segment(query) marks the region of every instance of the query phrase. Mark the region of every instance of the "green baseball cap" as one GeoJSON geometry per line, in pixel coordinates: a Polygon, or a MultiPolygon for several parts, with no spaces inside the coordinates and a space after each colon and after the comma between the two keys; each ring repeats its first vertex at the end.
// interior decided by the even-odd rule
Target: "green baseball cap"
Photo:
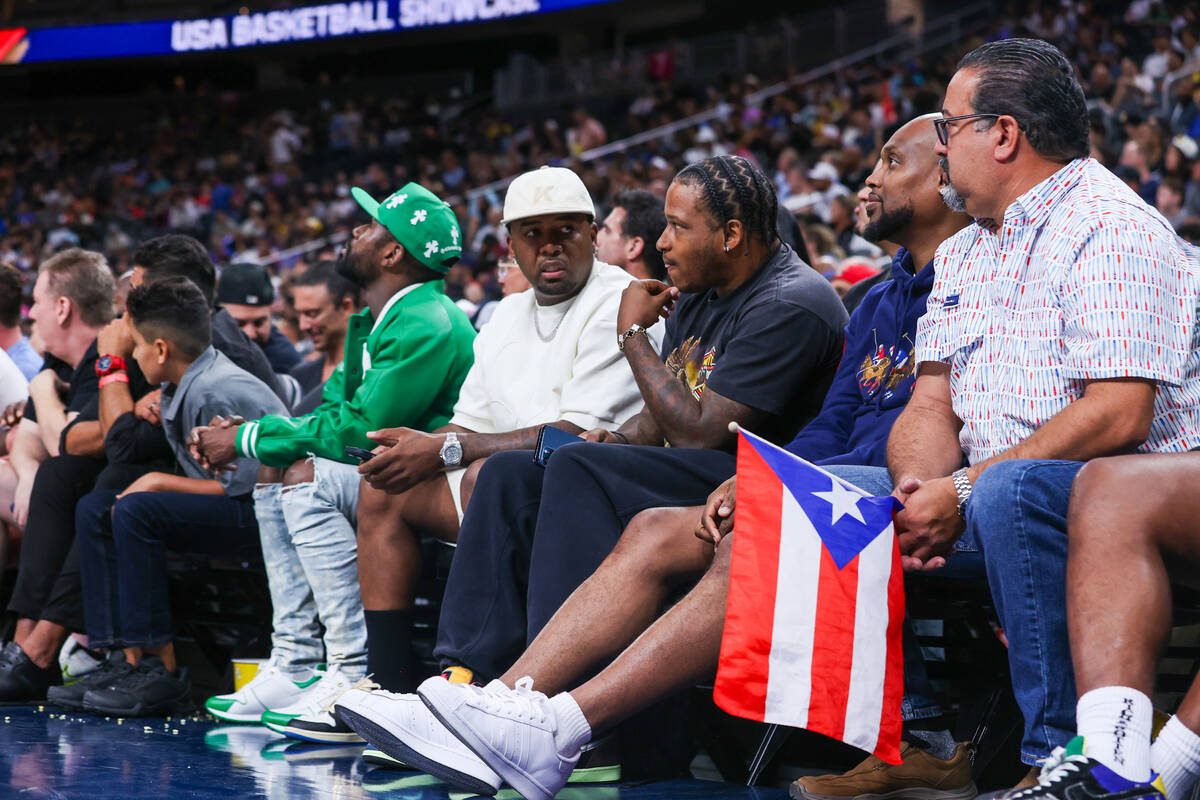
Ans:
{"type": "Polygon", "coordinates": [[[371,197],[369,193],[358,187],[351,188],[351,195],[368,214],[386,228],[411,255],[424,265],[443,274],[460,259],[462,254],[461,233],[456,216],[447,204],[419,183],[410,182],[380,202],[371,197]]]}

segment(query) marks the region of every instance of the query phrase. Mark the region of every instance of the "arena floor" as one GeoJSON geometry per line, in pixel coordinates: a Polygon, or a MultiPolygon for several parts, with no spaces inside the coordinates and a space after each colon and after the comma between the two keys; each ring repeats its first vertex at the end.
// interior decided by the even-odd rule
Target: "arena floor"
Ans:
{"type": "MultiPolygon", "coordinates": [[[[358,757],[362,746],[320,746],[291,741],[260,727],[219,725],[209,717],[121,720],[62,713],[53,707],[0,707],[0,797],[27,800],[116,800],[268,798],[272,800],[401,800],[456,800],[467,797],[422,774],[371,768],[358,757]]],[[[637,785],[570,786],[557,796],[569,800],[751,800],[784,800],[786,791],[757,789],[707,781],[689,780],[637,785]]],[[[497,798],[517,798],[511,790],[503,790],[497,798]]]]}

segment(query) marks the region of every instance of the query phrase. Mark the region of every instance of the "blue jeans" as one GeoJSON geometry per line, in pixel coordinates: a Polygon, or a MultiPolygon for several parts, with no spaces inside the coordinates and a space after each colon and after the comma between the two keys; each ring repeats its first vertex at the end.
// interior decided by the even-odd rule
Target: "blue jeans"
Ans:
{"type": "Polygon", "coordinates": [[[1055,747],[1064,746],[1075,734],[1076,693],[1066,619],[1067,511],[1071,486],[1082,462],[1016,460],[1001,462],[987,469],[975,484],[967,510],[968,525],[983,552],[993,601],[1008,639],[1008,653],[1015,697],[1026,721],[1020,757],[1030,765],[1048,756],[1055,747]]]}
{"type": "MultiPolygon", "coordinates": [[[[910,623],[905,621],[903,642],[905,695],[902,700],[902,717],[906,723],[941,716],[943,711],[937,701],[927,673],[924,657],[910,623]]],[[[947,567],[929,574],[933,577],[951,578],[983,579],[986,571],[969,531],[957,543],[955,555],[947,560],[947,567]]],[[[879,467],[851,466],[826,466],[828,471],[876,496],[888,495],[893,491],[892,479],[887,469],[879,467]]]]}
{"type": "Polygon", "coordinates": [[[168,492],[140,492],[116,500],[116,491],[98,490],[85,495],[76,506],[76,537],[82,577],[85,621],[91,647],[157,647],[174,640],[168,593],[166,550],[212,556],[250,554],[257,550],[257,527],[250,499],[168,492]]]}
{"type": "MultiPolygon", "coordinates": [[[[949,559],[946,568],[929,574],[944,577],[965,577],[960,568],[977,568],[978,560],[961,551],[979,550],[999,620],[1006,633],[1013,690],[1025,722],[1020,758],[1032,765],[1075,736],[1076,695],[1066,622],[1067,507],[1072,483],[1082,462],[1015,460],[1000,462],[988,468],[974,486],[966,509],[967,529],[957,546],[960,552],[949,559]]],[[[874,494],[890,493],[891,482],[885,469],[835,466],[830,471],[874,494]]],[[[910,682],[910,654],[905,650],[906,693],[924,693],[910,682]]],[[[923,678],[923,659],[919,669],[923,678]]]]}

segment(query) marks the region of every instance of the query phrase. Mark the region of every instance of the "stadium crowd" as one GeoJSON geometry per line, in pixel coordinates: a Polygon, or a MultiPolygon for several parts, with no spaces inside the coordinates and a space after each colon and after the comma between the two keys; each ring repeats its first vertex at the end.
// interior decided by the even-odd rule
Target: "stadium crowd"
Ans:
{"type": "MultiPolygon", "coordinates": [[[[721,642],[737,501],[732,422],[872,493],[904,502],[895,520],[905,568],[925,581],[953,575],[987,585],[1007,639],[1013,692],[1024,718],[1020,756],[1030,772],[1005,798],[1186,798],[1200,776],[1200,689],[1193,689],[1151,746],[1153,676],[1171,622],[1167,563],[1198,553],[1184,504],[1200,443],[1200,107],[1200,72],[1162,80],[1200,58],[1195,9],[1137,2],[1127,7],[1038,6],[1001,18],[957,55],[878,66],[748,103],[753,77],[696,96],[664,81],[609,121],[574,108],[567,119],[510,124],[493,115],[413,123],[400,105],[357,100],[241,116],[219,106],[107,139],[68,125],[38,124],[4,138],[0,385],[7,457],[0,461],[0,516],[22,542],[10,605],[16,633],[0,652],[0,698],[113,716],[162,715],[185,707],[192,688],[175,652],[165,553],[262,553],[274,616],[270,658],[246,687],[206,700],[211,715],[313,742],[367,742],[373,764],[425,771],[461,790],[492,795],[505,783],[532,799],[612,771],[606,735],[640,710],[713,676],[721,642]],[[456,545],[433,651],[444,672],[428,678],[411,650],[422,536],[456,545]],[[578,160],[589,146],[707,108],[720,111],[713,122],[604,161],[578,160]],[[512,172],[521,173],[500,193],[466,194],[512,172]]],[[[904,651],[903,765],[871,757],[847,774],[800,778],[792,796],[974,798],[969,748],[954,740],[910,636],[904,651]]]]}

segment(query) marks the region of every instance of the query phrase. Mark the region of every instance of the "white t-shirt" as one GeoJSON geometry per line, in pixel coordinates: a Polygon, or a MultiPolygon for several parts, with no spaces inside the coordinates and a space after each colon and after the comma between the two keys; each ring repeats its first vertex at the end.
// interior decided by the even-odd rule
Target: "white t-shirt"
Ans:
{"type": "MultiPolygon", "coordinates": [[[[561,420],[568,421],[586,430],[600,427],[614,429],[642,408],[643,402],[631,370],[617,346],[617,315],[621,293],[634,278],[620,268],[596,261],[585,287],[572,299],[552,306],[538,307],[532,289],[504,298],[474,341],[474,364],[463,383],[451,423],[481,433],[506,432],[561,420]]],[[[655,349],[660,350],[664,327],[660,321],[648,331],[655,349]]]]}
{"type": "Polygon", "coordinates": [[[28,383],[20,369],[8,354],[0,348],[0,410],[13,403],[25,399],[28,395],[28,383]]]}

